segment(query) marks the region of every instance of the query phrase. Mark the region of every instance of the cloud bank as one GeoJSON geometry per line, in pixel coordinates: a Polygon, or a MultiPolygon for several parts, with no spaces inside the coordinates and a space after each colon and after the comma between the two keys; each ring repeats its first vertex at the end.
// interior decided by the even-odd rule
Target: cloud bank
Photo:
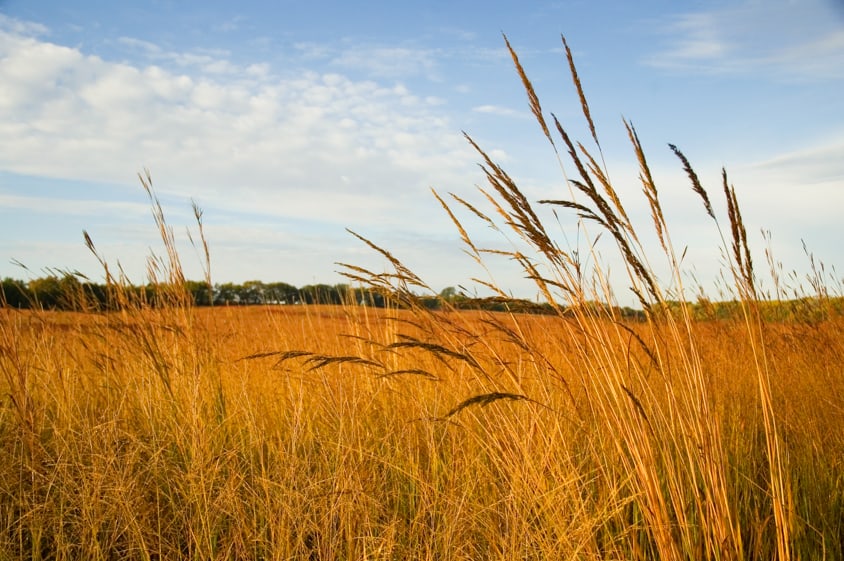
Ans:
{"type": "Polygon", "coordinates": [[[416,97],[404,85],[352,79],[343,74],[309,71],[283,76],[273,74],[267,64],[234,65],[221,53],[173,53],[147,42],[123,36],[118,43],[145,56],[143,61],[110,61],[41,39],[42,28],[6,19],[0,27],[0,81],[5,85],[0,101],[0,169],[26,175],[122,184],[133,183],[135,171],[148,166],[164,191],[194,196],[205,202],[235,210],[317,220],[407,224],[407,217],[400,217],[408,202],[427,195],[429,185],[452,190],[471,180],[473,156],[456,129],[435,109],[440,100],[416,97]]]}

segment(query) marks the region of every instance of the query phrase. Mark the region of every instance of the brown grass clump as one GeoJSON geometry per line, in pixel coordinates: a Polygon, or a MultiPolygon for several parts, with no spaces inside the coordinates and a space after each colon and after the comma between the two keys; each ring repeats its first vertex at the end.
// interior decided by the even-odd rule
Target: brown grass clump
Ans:
{"type": "MultiPolygon", "coordinates": [[[[130,295],[123,276],[104,268],[117,311],[76,313],[0,310],[0,559],[726,559],[841,559],[844,540],[844,394],[842,321],[826,292],[784,318],[770,316],[787,304],[761,300],[736,194],[723,175],[727,212],[725,231],[686,156],[672,146],[720,237],[734,286],[733,303],[684,302],[683,276],[652,175],[634,127],[625,121],[661,251],[673,267],[671,300],[648,264],[659,256],[641,244],[643,230],[633,223],[600,155],[597,159],[552,119],[574,169],[571,200],[545,200],[608,233],[625,263],[629,284],[645,310],[641,322],[621,319],[604,271],[585,271],[580,255],[560,249],[515,181],[475,143],[488,181],[481,204],[436,194],[478,264],[488,253],[506,254],[530,276],[556,313],[547,315],[427,308],[416,294],[428,286],[393,254],[355,233],[392,265],[394,273],[377,273],[352,265],[344,265],[348,277],[386,295],[392,306],[382,309],[354,306],[190,307],[174,242],[147,174],[143,178],[168,257],[150,260],[150,278],[161,286],[154,303],[130,295]],[[531,251],[484,248],[473,241],[461,213],[499,231],[513,231],[531,251]]],[[[507,43],[545,138],[555,143],[527,74],[507,43]]],[[[567,59],[593,140],[601,148],[567,44],[567,59]]],[[[481,281],[503,298],[503,288],[481,281]]]]}

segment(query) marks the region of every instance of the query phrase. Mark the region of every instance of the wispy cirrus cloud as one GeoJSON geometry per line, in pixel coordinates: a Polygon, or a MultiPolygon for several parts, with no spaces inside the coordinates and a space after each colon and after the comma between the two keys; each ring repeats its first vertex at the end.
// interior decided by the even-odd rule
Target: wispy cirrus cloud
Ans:
{"type": "Polygon", "coordinates": [[[788,46],[777,51],[770,56],[766,63],[775,68],[781,68],[796,77],[806,79],[844,79],[844,28],[821,35],[816,39],[788,46]]]}
{"type": "Polygon", "coordinates": [[[517,110],[507,107],[487,104],[478,106],[472,108],[472,112],[508,117],[518,117],[523,118],[529,116],[526,112],[517,110]]]}
{"type": "MultiPolygon", "coordinates": [[[[412,78],[422,78],[435,83],[440,83],[446,80],[449,64],[455,60],[459,60],[465,64],[473,64],[481,66],[507,64],[509,60],[509,53],[503,47],[489,48],[467,43],[474,35],[467,33],[462,35],[460,42],[447,48],[423,46],[410,41],[398,44],[387,44],[348,39],[344,39],[335,43],[297,42],[293,44],[294,51],[304,60],[310,62],[320,62],[328,65],[338,72],[355,74],[376,80],[404,80],[412,78]]],[[[442,34],[449,35],[449,31],[441,31],[442,34]]]]}
{"type": "Polygon", "coordinates": [[[331,64],[339,69],[346,70],[350,69],[363,71],[373,77],[393,79],[417,75],[422,75],[434,80],[440,80],[436,49],[413,48],[398,46],[379,46],[359,46],[353,49],[345,50],[332,57],[331,64]]]}
{"type": "Polygon", "coordinates": [[[730,7],[672,15],[651,24],[664,39],[662,49],[643,58],[643,63],[650,66],[678,72],[760,75],[779,80],[839,80],[844,78],[844,31],[830,19],[822,19],[817,15],[825,13],[823,9],[807,10],[799,3],[783,1],[759,2],[749,0],[730,7]],[[780,39],[773,43],[768,40],[774,35],[780,39]]]}
{"type": "Polygon", "coordinates": [[[779,183],[797,186],[807,186],[820,185],[832,182],[841,182],[844,178],[844,161],[841,157],[844,152],[844,136],[832,138],[818,144],[801,149],[778,154],[768,159],[747,165],[747,169],[757,173],[769,180],[775,180],[779,183]]]}
{"type": "Polygon", "coordinates": [[[125,216],[129,215],[146,217],[150,212],[149,205],[145,204],[123,201],[107,201],[92,199],[80,199],[33,196],[11,194],[0,192],[0,206],[7,210],[11,209],[33,213],[58,214],[81,216],[101,216],[105,214],[110,214],[116,216],[125,216]]]}
{"type": "Polygon", "coordinates": [[[116,39],[119,44],[129,49],[142,53],[147,59],[161,63],[172,63],[176,68],[189,69],[194,68],[206,74],[237,74],[246,70],[229,61],[230,52],[220,49],[202,49],[189,52],[169,51],[154,43],[132,37],[124,37],[116,39]]]}
{"type": "Polygon", "coordinates": [[[25,21],[9,17],[0,12],[0,30],[17,35],[34,36],[44,36],[49,34],[49,29],[45,26],[36,22],[25,21]]]}
{"type": "Polygon", "coordinates": [[[441,79],[439,60],[444,54],[436,49],[407,45],[385,45],[347,41],[340,44],[330,44],[311,42],[296,42],[293,47],[304,59],[312,61],[321,61],[330,65],[339,72],[350,72],[362,74],[372,79],[386,79],[395,80],[418,76],[437,81],[441,79]]]}
{"type": "Polygon", "coordinates": [[[672,35],[672,50],[658,55],[654,62],[668,66],[673,64],[690,63],[705,63],[709,61],[726,59],[735,48],[724,35],[719,24],[719,15],[714,13],[693,13],[676,16],[668,25],[668,33],[672,35]]]}

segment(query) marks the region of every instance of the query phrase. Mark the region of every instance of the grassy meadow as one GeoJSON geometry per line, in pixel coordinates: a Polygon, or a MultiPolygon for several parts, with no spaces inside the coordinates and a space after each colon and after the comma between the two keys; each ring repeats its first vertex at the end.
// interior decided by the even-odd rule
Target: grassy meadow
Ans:
{"type": "Polygon", "coordinates": [[[429,288],[388,251],[358,236],[392,265],[394,273],[375,273],[351,264],[342,266],[349,280],[384,294],[391,306],[381,309],[349,303],[342,306],[193,307],[187,299],[173,235],[145,177],[167,253],[149,273],[162,288],[158,302],[134,299],[103,263],[119,310],[93,310],[78,293],[79,312],[0,310],[0,559],[387,559],[464,560],[565,559],[699,560],[844,559],[844,321],[832,289],[813,282],[811,294],[777,281],[775,298],[761,293],[735,191],[723,174],[727,216],[716,217],[710,199],[682,152],[672,147],[690,180],[690,193],[713,220],[714,243],[722,248],[734,314],[706,319],[683,305],[681,258],[674,251],[647,160],[632,126],[625,122],[651,213],[658,246],[645,248],[606,172],[586,100],[566,45],[572,75],[597,152],[573,142],[555,118],[549,123],[515,53],[510,51],[543,134],[572,171],[570,200],[545,201],[612,239],[625,263],[630,286],[646,313],[640,322],[622,318],[615,308],[593,304],[615,300],[601,269],[585,270],[578,256],[558,247],[515,182],[476,145],[488,182],[478,203],[436,193],[474,259],[503,252],[529,276],[557,313],[545,315],[427,308],[415,296],[429,288]],[[472,241],[461,215],[512,235],[532,252],[481,248],[472,241]],[[782,294],[794,293],[812,311],[771,318],[782,294]],[[672,291],[661,286],[648,263],[667,259],[673,266],[672,291]]]}
{"type": "Polygon", "coordinates": [[[353,307],[274,307],[144,310],[103,315],[5,311],[2,315],[4,398],[0,416],[0,558],[91,559],[655,559],[776,559],[778,533],[795,558],[841,558],[844,529],[844,435],[841,317],[817,323],[766,324],[756,340],[765,347],[779,464],[772,466],[756,367],[758,353],[743,321],[696,322],[680,340],[675,326],[650,323],[619,325],[609,319],[511,315],[498,313],[397,311],[353,307]],[[775,516],[783,508],[782,529],[775,516]]]}

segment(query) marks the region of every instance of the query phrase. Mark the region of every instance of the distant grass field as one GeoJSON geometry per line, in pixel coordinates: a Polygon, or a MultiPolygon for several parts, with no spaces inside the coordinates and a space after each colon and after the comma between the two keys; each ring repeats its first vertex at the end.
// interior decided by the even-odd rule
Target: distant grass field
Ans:
{"type": "MultiPolygon", "coordinates": [[[[777,554],[770,471],[753,351],[741,321],[692,323],[686,348],[676,348],[671,329],[645,324],[618,325],[599,319],[587,326],[559,317],[377,310],[355,307],[275,307],[259,308],[173,309],[99,315],[5,311],[1,314],[3,397],[0,415],[0,558],[89,559],[535,559],[774,558],[777,554]],[[688,368],[694,368],[701,387],[689,388],[688,368]],[[654,364],[637,337],[659,356],[654,364]]],[[[844,539],[844,396],[842,318],[812,324],[784,323],[763,325],[779,438],[789,542],[796,558],[841,558],[844,539]]]]}
{"type": "MultiPolygon", "coordinates": [[[[620,316],[616,299],[603,269],[583,265],[586,256],[556,244],[515,181],[474,142],[488,180],[477,202],[435,194],[460,234],[468,255],[482,266],[490,253],[507,257],[534,281],[550,309],[546,315],[456,310],[446,301],[435,311],[419,298],[432,290],[387,250],[354,233],[391,266],[391,272],[376,272],[340,263],[350,281],[382,295],[389,308],[353,306],[192,307],[173,237],[147,175],[143,176],[167,256],[150,261],[151,302],[102,260],[112,312],[79,301],[83,313],[0,309],[0,559],[168,559],[678,560],[844,559],[844,336],[839,284],[827,287],[822,265],[812,265],[807,293],[768,256],[775,295],[762,294],[735,190],[722,174],[727,216],[719,218],[684,153],[672,146],[712,226],[724,262],[725,302],[685,301],[683,256],[676,254],[645,155],[632,124],[625,122],[657,243],[646,249],[609,177],[571,53],[563,43],[595,150],[573,142],[555,117],[549,122],[515,52],[510,51],[538,123],[565,171],[571,199],[539,201],[577,218],[589,247],[592,227],[614,243],[642,312],[637,322],[620,316]],[[462,214],[515,240],[510,251],[478,247],[464,226],[462,214]],[[672,266],[666,289],[648,264],[659,260],[672,266]]],[[[206,264],[210,263],[199,210],[195,208],[206,264]]],[[[504,288],[477,280],[504,298],[504,288]]]]}

